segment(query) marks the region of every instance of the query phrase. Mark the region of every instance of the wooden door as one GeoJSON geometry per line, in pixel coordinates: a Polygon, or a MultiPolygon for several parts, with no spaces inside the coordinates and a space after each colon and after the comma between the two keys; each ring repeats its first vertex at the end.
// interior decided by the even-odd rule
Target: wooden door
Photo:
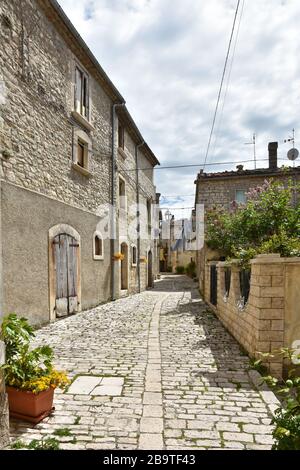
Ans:
{"type": "Polygon", "coordinates": [[[77,284],[78,251],[79,243],[72,237],[65,234],[61,234],[56,236],[53,243],[56,277],[56,304],[55,308],[57,318],[75,313],[78,309],[77,284]]]}

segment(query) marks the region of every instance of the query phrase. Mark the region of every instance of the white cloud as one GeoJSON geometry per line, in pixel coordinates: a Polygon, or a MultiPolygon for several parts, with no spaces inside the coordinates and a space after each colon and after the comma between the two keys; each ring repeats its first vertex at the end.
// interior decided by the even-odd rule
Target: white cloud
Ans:
{"type": "MultiPolygon", "coordinates": [[[[110,77],[125,98],[130,111],[147,141],[163,165],[191,163],[201,163],[204,158],[236,4],[234,0],[119,0],[60,0],[61,5],[110,77]]],[[[297,130],[300,114],[300,37],[299,33],[300,7],[298,0],[246,0],[231,78],[215,152],[211,152],[209,161],[237,161],[252,158],[252,148],[243,144],[256,132],[258,137],[257,150],[258,157],[267,158],[267,142],[278,140],[280,155],[284,156],[289,147],[281,143],[294,126],[297,130]]],[[[197,168],[182,170],[157,170],[156,176],[157,189],[163,194],[193,194],[197,168]]],[[[192,197],[178,202],[178,206],[192,206],[192,197]]]]}

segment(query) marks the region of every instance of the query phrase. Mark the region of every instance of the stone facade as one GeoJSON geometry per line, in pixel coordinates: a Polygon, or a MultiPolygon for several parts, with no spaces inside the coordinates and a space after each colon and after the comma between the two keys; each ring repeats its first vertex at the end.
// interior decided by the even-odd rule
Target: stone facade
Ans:
{"type": "MultiPolygon", "coordinates": [[[[206,264],[205,275],[206,279],[204,296],[219,318],[226,327],[251,356],[257,356],[257,352],[269,353],[282,347],[299,348],[300,342],[300,323],[297,315],[300,287],[300,258],[283,258],[275,255],[258,255],[251,263],[251,276],[249,298],[244,306],[241,302],[241,293],[239,273],[240,269],[236,263],[212,262],[206,264]],[[217,264],[217,300],[216,305],[212,305],[210,288],[211,282],[211,264],[217,264]],[[225,270],[229,265],[231,270],[231,279],[229,293],[225,288],[225,270]]],[[[282,359],[277,356],[269,363],[270,371],[279,377],[283,374],[284,366],[282,359]]]]}
{"type": "MultiPolygon", "coordinates": [[[[123,176],[126,182],[126,194],[128,209],[137,199],[137,192],[141,193],[140,202],[155,201],[156,195],[152,170],[158,161],[142,137],[127,110],[123,99],[67,18],[55,0],[2,0],[0,7],[0,248],[0,316],[13,312],[28,318],[31,323],[38,326],[54,320],[58,317],[58,290],[62,286],[68,291],[67,314],[94,307],[108,300],[149,287],[157,273],[155,243],[150,232],[139,244],[139,254],[150,260],[152,254],[152,270],[138,258],[134,267],[131,258],[131,245],[138,244],[135,236],[129,236],[128,226],[138,213],[122,212],[118,191],[119,177],[123,176]],[[128,288],[121,289],[121,262],[112,260],[124,240],[128,247],[128,288]],[[109,210],[111,206],[117,209],[114,220],[116,240],[112,243],[106,230],[112,219],[109,210]],[[68,243],[66,259],[61,255],[59,262],[57,256],[62,249],[61,234],[68,243]],[[124,128],[124,149],[118,149],[119,130],[121,121],[124,128]],[[70,281],[76,292],[70,295],[70,281]],[[123,112],[117,113],[117,106],[123,106],[123,112]],[[67,260],[71,252],[73,257],[71,263],[67,260]],[[134,171],[137,167],[149,170],[134,171]]],[[[8,412],[3,380],[0,376],[0,447],[8,442],[8,412]]]]}
{"type": "MultiPolygon", "coordinates": [[[[122,241],[120,231],[120,203],[118,195],[118,182],[122,174],[125,179],[129,207],[137,199],[136,165],[151,170],[138,172],[141,203],[148,199],[155,203],[155,189],[152,169],[158,162],[146,142],[136,151],[136,146],[142,143],[143,139],[125,106],[122,112],[113,107],[125,103],[123,98],[106,75],[55,0],[30,0],[14,1],[3,0],[0,9],[0,93],[0,152],[1,204],[3,267],[3,313],[14,311],[29,318],[32,323],[39,325],[55,319],[56,266],[54,262],[51,273],[52,245],[57,242],[49,235],[59,228],[78,234],[76,268],[78,310],[91,308],[114,297],[124,295],[120,288],[121,263],[113,260],[114,252],[119,251],[122,241]],[[111,203],[117,208],[115,241],[113,247],[105,232],[111,203]],[[78,80],[76,74],[78,70],[86,77],[84,111],[78,112],[77,103],[78,80]],[[119,119],[124,127],[124,149],[120,152],[118,145],[119,119]],[[102,239],[102,256],[95,256],[95,233],[102,239]],[[83,142],[84,164],[78,161],[78,145],[83,142]],[[112,274],[115,288],[112,294],[112,274]]],[[[127,294],[138,290],[137,267],[132,267],[129,258],[128,267],[130,273],[127,294]]],[[[141,255],[147,257],[151,250],[155,258],[154,242],[151,237],[141,241],[141,255]]],[[[145,289],[148,284],[148,268],[146,263],[141,266],[140,288],[145,289]]],[[[125,235],[129,257],[131,246],[136,240],[125,235]]],[[[125,234],[131,217],[127,213],[122,215],[125,222],[125,234]]],[[[153,259],[153,277],[157,273],[153,259]]]]}

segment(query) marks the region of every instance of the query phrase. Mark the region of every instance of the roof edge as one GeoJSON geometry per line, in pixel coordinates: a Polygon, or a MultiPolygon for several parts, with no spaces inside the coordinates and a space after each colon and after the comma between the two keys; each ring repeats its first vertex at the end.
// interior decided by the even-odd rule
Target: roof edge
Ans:
{"type": "Polygon", "coordinates": [[[60,5],[57,0],[38,0],[39,5],[43,10],[50,21],[49,14],[51,9],[57,15],[57,19],[61,21],[75,42],[79,44],[80,47],[84,53],[91,63],[95,68],[101,77],[106,86],[107,91],[112,99],[117,102],[125,102],[125,100],[119,91],[110,79],[104,70],[101,66],[98,61],[66,14],[60,5]]]}

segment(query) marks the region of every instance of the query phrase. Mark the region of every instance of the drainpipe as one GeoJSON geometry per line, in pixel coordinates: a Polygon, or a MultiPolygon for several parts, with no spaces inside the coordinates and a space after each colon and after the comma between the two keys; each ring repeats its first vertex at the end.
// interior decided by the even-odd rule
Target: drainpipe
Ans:
{"type": "Polygon", "coordinates": [[[115,250],[116,226],[116,220],[115,215],[116,211],[115,192],[115,186],[116,164],[115,139],[116,119],[116,108],[125,106],[125,102],[122,103],[113,104],[112,109],[112,153],[111,176],[111,200],[110,223],[111,230],[110,235],[110,240],[111,262],[111,300],[115,300],[115,260],[114,262],[113,257],[115,250]]]}
{"type": "Polygon", "coordinates": [[[137,218],[137,263],[138,285],[138,291],[140,294],[141,290],[140,266],[140,233],[140,213],[139,200],[140,202],[139,193],[139,179],[138,158],[138,150],[143,146],[145,142],[144,141],[138,145],[135,146],[135,152],[136,174],[136,200],[137,210],[136,214],[137,218]]]}

